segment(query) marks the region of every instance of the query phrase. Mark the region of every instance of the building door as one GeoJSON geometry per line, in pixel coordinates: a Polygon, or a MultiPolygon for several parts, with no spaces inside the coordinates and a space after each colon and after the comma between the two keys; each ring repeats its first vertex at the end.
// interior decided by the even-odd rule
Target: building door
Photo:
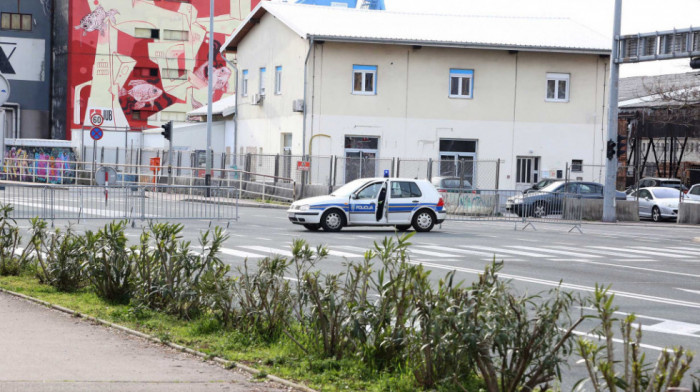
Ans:
{"type": "Polygon", "coordinates": [[[376,177],[377,166],[378,162],[378,137],[368,137],[346,136],[345,139],[345,183],[361,178],[376,177]]]}
{"type": "Polygon", "coordinates": [[[539,181],[539,163],[540,157],[522,157],[518,156],[516,163],[516,186],[519,190],[522,187],[529,187],[539,181]]]}
{"type": "Polygon", "coordinates": [[[475,177],[474,162],[476,158],[477,146],[477,141],[473,140],[449,139],[440,139],[440,162],[438,175],[445,177],[464,177],[464,187],[475,186],[475,177]]]}

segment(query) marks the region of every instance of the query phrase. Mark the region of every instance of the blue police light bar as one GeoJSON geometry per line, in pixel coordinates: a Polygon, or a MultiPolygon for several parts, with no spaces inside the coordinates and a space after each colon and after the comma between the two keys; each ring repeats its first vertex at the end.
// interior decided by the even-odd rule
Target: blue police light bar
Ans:
{"type": "Polygon", "coordinates": [[[388,169],[385,169],[384,172],[384,178],[389,178],[390,172],[388,169]]]}

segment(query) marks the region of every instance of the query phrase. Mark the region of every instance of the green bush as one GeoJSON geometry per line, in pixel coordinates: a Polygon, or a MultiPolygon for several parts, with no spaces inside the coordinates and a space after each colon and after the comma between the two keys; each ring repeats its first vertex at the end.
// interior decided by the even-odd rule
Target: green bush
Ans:
{"type": "Polygon", "coordinates": [[[86,232],[84,238],[85,254],[86,258],[84,265],[86,276],[99,296],[109,301],[128,302],[132,292],[132,285],[133,255],[135,251],[128,247],[125,232],[126,221],[113,222],[106,225],[96,233],[86,232]]]}
{"type": "Polygon", "coordinates": [[[15,221],[9,216],[14,209],[8,205],[0,205],[0,276],[19,275],[23,268],[23,258],[18,253],[21,242],[21,237],[15,221]]]}
{"type": "Polygon", "coordinates": [[[72,292],[84,287],[85,280],[82,262],[86,257],[87,250],[84,246],[84,237],[75,234],[70,227],[63,231],[57,229],[52,232],[48,231],[46,222],[38,219],[32,219],[31,224],[31,237],[29,243],[34,254],[35,267],[38,279],[42,283],[50,285],[61,291],[72,292]]]}

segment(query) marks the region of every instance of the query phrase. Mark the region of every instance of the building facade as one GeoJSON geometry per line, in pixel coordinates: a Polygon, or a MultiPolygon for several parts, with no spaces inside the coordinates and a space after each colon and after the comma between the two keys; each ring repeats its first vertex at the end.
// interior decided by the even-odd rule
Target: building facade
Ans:
{"type": "Polygon", "coordinates": [[[2,107],[5,111],[5,136],[9,138],[49,138],[50,94],[51,72],[52,0],[15,0],[0,2],[0,74],[10,81],[11,95],[8,102],[2,107]]]}
{"type": "MultiPolygon", "coordinates": [[[[450,16],[405,14],[326,7],[312,9],[306,6],[265,2],[256,8],[226,44],[226,49],[236,53],[239,71],[238,92],[237,152],[274,154],[290,152],[295,155],[332,155],[349,159],[366,157],[370,163],[378,158],[429,159],[441,162],[434,175],[455,175],[463,163],[500,159],[499,188],[524,188],[546,177],[564,177],[566,167],[576,167],[575,177],[592,177],[584,171],[604,164],[603,142],[609,42],[568,20],[521,18],[477,18],[450,16]],[[527,34],[527,30],[552,28],[550,35],[527,34]]],[[[367,167],[375,175],[382,175],[378,167],[367,167]]],[[[424,174],[401,172],[404,177],[424,174]]],[[[345,172],[346,181],[357,174],[345,172]]]]}

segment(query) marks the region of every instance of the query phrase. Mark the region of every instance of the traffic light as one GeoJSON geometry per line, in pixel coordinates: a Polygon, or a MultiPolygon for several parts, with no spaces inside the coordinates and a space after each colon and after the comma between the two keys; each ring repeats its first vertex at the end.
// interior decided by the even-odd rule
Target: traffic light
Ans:
{"type": "Polygon", "coordinates": [[[618,135],[617,140],[617,156],[619,157],[626,153],[627,141],[627,136],[622,135],[618,135]]]}
{"type": "Polygon", "coordinates": [[[697,57],[690,60],[690,67],[693,69],[700,69],[700,57],[697,57]]]}
{"type": "Polygon", "coordinates": [[[612,139],[607,141],[607,158],[610,160],[612,160],[616,153],[615,150],[616,144],[612,139]]]}
{"type": "Polygon", "coordinates": [[[170,121],[160,126],[164,129],[163,130],[160,135],[163,135],[166,140],[171,141],[172,133],[173,123],[174,122],[170,121]]]}

